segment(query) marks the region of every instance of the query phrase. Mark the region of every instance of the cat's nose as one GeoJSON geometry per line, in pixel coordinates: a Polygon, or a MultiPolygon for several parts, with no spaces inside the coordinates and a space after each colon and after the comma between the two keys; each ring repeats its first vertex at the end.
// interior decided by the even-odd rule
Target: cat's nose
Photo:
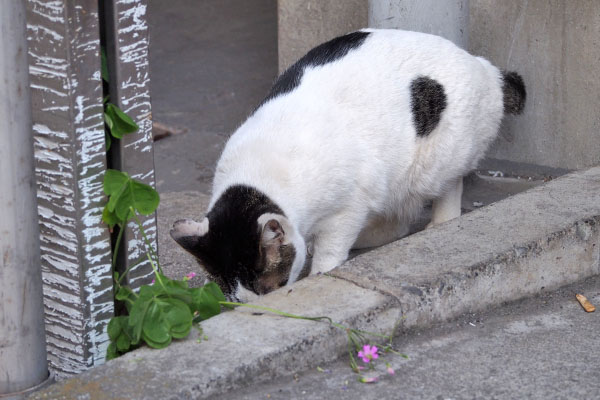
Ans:
{"type": "Polygon", "coordinates": [[[273,291],[285,285],[286,282],[283,282],[283,284],[280,282],[273,283],[269,282],[263,282],[259,281],[255,286],[255,290],[258,294],[263,295],[273,291]]]}

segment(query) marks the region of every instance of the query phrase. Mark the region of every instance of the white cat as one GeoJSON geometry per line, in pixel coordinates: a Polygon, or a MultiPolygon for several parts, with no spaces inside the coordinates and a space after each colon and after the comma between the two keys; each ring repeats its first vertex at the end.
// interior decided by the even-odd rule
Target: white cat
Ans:
{"type": "Polygon", "coordinates": [[[459,216],[463,176],[475,167],[496,135],[504,113],[520,114],[524,106],[526,94],[522,79],[517,73],[503,73],[483,58],[473,56],[443,38],[416,32],[365,29],[334,39],[313,49],[279,77],[265,100],[229,139],[216,168],[212,197],[206,216],[202,221],[180,220],[175,223],[171,235],[185,249],[194,255],[228,296],[240,298],[243,292],[266,293],[306,275],[329,271],[346,260],[350,249],[385,244],[406,234],[408,223],[418,215],[425,201],[433,198],[433,225],[459,216]],[[313,255],[311,267],[307,254],[309,246],[313,255]]]}

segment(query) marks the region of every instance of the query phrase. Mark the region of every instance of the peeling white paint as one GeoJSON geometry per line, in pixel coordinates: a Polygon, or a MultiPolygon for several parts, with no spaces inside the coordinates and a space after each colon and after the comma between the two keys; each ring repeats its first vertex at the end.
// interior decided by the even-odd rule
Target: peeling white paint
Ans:
{"type": "MultiPolygon", "coordinates": [[[[62,41],[64,38],[61,34],[46,27],[38,25],[28,25],[28,30],[31,30],[38,39],[42,37],[45,33],[46,34],[50,36],[55,40],[58,41],[62,41]]],[[[39,13],[37,14],[41,15],[43,14],[39,13]]]]}
{"type": "Polygon", "coordinates": [[[58,139],[68,139],[68,135],[66,132],[60,131],[54,131],[52,130],[47,126],[43,124],[38,123],[34,123],[32,127],[32,128],[36,134],[43,135],[54,136],[58,139]]]}
{"type": "Polygon", "coordinates": [[[50,78],[55,77],[66,78],[66,73],[56,68],[41,67],[37,67],[31,66],[29,69],[30,74],[35,75],[39,75],[43,77],[50,78]]]}

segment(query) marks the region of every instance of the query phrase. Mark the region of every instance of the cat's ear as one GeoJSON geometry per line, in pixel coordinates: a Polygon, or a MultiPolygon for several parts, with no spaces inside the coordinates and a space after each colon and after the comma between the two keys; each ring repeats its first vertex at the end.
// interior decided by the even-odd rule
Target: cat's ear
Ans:
{"type": "Polygon", "coordinates": [[[289,223],[286,217],[276,214],[269,213],[261,215],[258,219],[258,223],[260,231],[260,243],[261,247],[265,253],[266,258],[268,262],[275,262],[280,257],[279,252],[280,246],[287,242],[289,238],[286,232],[289,226],[289,223]]]}
{"type": "Polygon", "coordinates": [[[170,232],[171,237],[186,250],[192,254],[197,255],[202,239],[208,235],[209,227],[209,220],[205,217],[201,222],[197,222],[191,219],[184,219],[176,221],[173,225],[173,227],[170,232]]]}

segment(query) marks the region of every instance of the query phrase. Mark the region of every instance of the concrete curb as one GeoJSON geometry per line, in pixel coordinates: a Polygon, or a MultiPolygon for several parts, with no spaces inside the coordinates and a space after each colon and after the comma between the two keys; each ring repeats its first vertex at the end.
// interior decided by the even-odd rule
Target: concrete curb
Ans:
{"type": "Polygon", "coordinates": [[[330,275],[350,281],[360,286],[393,296],[400,301],[405,318],[404,327],[428,325],[433,322],[454,317],[465,312],[471,312],[578,281],[600,272],[600,166],[586,171],[573,173],[491,205],[474,211],[459,218],[359,256],[333,271],[330,275]]]}
{"type": "MultiPolygon", "coordinates": [[[[475,211],[455,220],[356,257],[326,276],[311,277],[293,286],[293,290],[284,289],[261,298],[259,304],[309,316],[327,315],[336,321],[372,331],[388,332],[401,319],[404,327],[425,327],[431,323],[577,281],[600,272],[600,167],[567,175],[544,185],[475,211]]],[[[203,330],[210,340],[197,343],[199,335],[196,331],[187,339],[160,351],[143,348],[66,381],[60,382],[30,398],[72,398],[85,394],[90,398],[114,399],[121,398],[146,398],[177,399],[202,398],[248,384],[290,374],[335,358],[345,351],[345,333],[324,324],[235,310],[223,314],[203,323],[203,330]]]]}

